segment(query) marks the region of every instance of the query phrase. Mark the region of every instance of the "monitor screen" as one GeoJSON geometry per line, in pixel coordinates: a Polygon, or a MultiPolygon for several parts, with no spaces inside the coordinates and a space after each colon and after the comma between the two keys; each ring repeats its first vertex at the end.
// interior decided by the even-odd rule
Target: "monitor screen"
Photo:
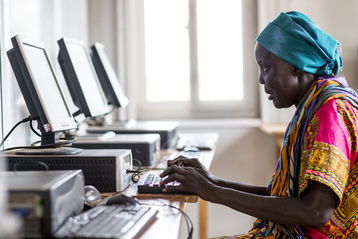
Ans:
{"type": "Polygon", "coordinates": [[[77,126],[68,107],[61,89],[58,83],[57,78],[52,65],[45,49],[41,43],[35,43],[25,40],[19,36],[12,37],[12,42],[14,47],[12,53],[9,50],[10,54],[15,54],[12,58],[9,56],[13,68],[17,79],[28,107],[32,109],[32,117],[39,118],[44,131],[43,133],[62,131],[76,128],[77,126]]]}
{"type": "Polygon", "coordinates": [[[75,103],[87,117],[93,117],[103,115],[109,112],[109,107],[96,74],[88,52],[84,43],[80,41],[67,39],[64,38],[58,41],[60,48],[59,61],[72,97],[75,103]]]}
{"type": "Polygon", "coordinates": [[[92,60],[94,64],[98,77],[102,85],[102,87],[109,101],[109,103],[115,106],[125,108],[128,104],[128,99],[125,95],[113,68],[111,64],[108,56],[105,51],[104,45],[100,43],[96,43],[91,47],[92,51],[92,60]]]}
{"type": "Polygon", "coordinates": [[[32,75],[33,83],[35,85],[35,89],[37,89],[37,93],[40,100],[43,103],[45,111],[47,111],[49,118],[55,120],[64,116],[69,117],[68,110],[64,101],[61,93],[58,89],[57,83],[55,79],[54,73],[51,68],[47,57],[44,49],[24,43],[23,45],[24,55],[29,67],[29,69],[32,75]]]}

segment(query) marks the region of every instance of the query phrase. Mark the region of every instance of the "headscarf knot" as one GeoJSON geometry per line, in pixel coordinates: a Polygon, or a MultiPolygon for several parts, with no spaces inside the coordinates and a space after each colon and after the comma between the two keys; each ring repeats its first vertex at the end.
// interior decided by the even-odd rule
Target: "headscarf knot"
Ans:
{"type": "Polygon", "coordinates": [[[332,75],[333,71],[333,68],[334,70],[336,63],[335,65],[335,61],[333,58],[331,61],[324,65],[320,68],[318,69],[317,74],[320,75],[332,75]]]}

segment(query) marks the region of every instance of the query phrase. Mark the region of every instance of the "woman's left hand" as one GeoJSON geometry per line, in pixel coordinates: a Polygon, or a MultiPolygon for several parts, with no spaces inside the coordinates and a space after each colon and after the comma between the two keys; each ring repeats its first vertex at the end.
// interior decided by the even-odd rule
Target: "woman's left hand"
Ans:
{"type": "Polygon", "coordinates": [[[199,173],[192,167],[181,167],[174,165],[165,170],[159,175],[162,177],[169,176],[161,181],[161,185],[164,185],[170,182],[176,181],[180,183],[181,185],[173,187],[167,187],[163,189],[163,192],[170,193],[177,192],[179,193],[196,194],[205,200],[208,196],[211,188],[213,184],[209,182],[209,180],[199,173]]]}

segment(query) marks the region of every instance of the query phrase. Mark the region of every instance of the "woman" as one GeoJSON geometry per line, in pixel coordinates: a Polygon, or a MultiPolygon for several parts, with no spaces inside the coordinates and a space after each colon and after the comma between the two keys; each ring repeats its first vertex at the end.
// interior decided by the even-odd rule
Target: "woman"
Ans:
{"type": "Polygon", "coordinates": [[[266,91],[276,108],[283,108],[295,105],[297,109],[286,131],[278,163],[272,180],[267,187],[257,187],[219,179],[208,172],[198,160],[181,157],[169,163],[170,167],[163,172],[161,176],[169,176],[161,182],[164,184],[175,180],[181,182],[181,187],[163,189],[166,193],[174,191],[198,194],[202,198],[211,202],[223,204],[241,212],[254,216],[258,218],[249,233],[234,238],[358,238],[358,165],[356,161],[358,154],[358,98],[356,93],[348,87],[344,78],[336,76],[342,66],[338,42],[323,31],[305,15],[297,12],[286,12],[281,14],[263,30],[256,40],[255,57],[260,69],[259,83],[264,85],[266,91]]]}

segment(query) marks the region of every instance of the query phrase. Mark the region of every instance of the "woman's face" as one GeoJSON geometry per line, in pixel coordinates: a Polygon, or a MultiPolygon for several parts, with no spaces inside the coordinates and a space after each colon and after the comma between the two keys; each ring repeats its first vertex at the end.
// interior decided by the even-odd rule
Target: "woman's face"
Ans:
{"type": "Polygon", "coordinates": [[[255,50],[255,58],[260,70],[259,77],[259,83],[264,85],[265,92],[269,95],[268,99],[273,101],[274,106],[277,108],[287,108],[295,104],[296,106],[299,102],[301,97],[305,93],[304,91],[302,95],[302,90],[299,79],[300,71],[290,64],[282,60],[268,51],[263,47],[259,44],[257,44],[255,50]]]}

